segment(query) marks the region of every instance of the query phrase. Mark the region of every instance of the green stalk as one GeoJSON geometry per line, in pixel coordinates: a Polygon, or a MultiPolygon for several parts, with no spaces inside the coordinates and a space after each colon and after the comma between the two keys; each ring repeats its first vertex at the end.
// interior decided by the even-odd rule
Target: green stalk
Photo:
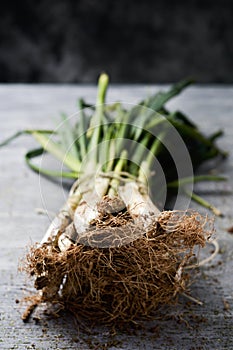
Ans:
{"type": "Polygon", "coordinates": [[[145,125],[145,129],[148,130],[150,130],[163,123],[167,123],[167,119],[165,117],[161,116],[156,113],[152,120],[145,125]]]}
{"type": "Polygon", "coordinates": [[[85,117],[83,109],[83,100],[79,98],[78,103],[79,110],[80,116],[78,126],[78,142],[80,149],[81,158],[82,160],[85,156],[87,151],[86,146],[86,138],[85,134],[86,132],[85,121],[85,117]]]}
{"type": "Polygon", "coordinates": [[[177,129],[181,136],[185,135],[188,136],[194,140],[196,140],[200,142],[204,145],[210,148],[209,154],[209,158],[210,158],[217,155],[217,154],[221,154],[224,157],[226,157],[226,152],[223,152],[216,147],[211,140],[205,137],[197,130],[189,126],[174,120],[175,119],[169,118],[168,119],[176,129],[177,129]]]}
{"type": "Polygon", "coordinates": [[[113,137],[118,139],[116,145],[116,154],[120,154],[123,148],[123,146],[125,138],[128,138],[127,131],[129,127],[129,124],[130,114],[127,110],[126,112],[120,103],[117,108],[118,114],[116,117],[113,124],[117,126],[117,132],[113,137]]]}
{"type": "Polygon", "coordinates": [[[77,172],[73,172],[55,171],[51,170],[42,168],[34,164],[31,160],[31,159],[39,156],[45,153],[45,152],[44,148],[37,148],[39,149],[34,149],[30,151],[28,151],[25,155],[25,160],[29,167],[36,172],[43,175],[53,177],[59,177],[66,178],[77,179],[78,175],[77,172]]]}
{"type": "Polygon", "coordinates": [[[30,135],[35,132],[45,134],[54,134],[56,133],[52,130],[46,130],[34,129],[36,130],[24,129],[26,130],[19,131],[14,134],[0,143],[0,147],[6,146],[7,145],[12,141],[22,135],[26,134],[30,134],[30,135]]]}
{"type": "MultiPolygon", "coordinates": [[[[152,168],[154,157],[159,155],[159,159],[164,166],[164,173],[172,181],[166,185],[172,193],[172,188],[183,187],[190,183],[201,181],[224,181],[225,177],[206,175],[177,179],[177,174],[173,167],[166,160],[168,153],[165,148],[161,148],[161,142],[158,138],[154,140],[151,134],[158,134],[160,138],[168,138],[166,122],[171,123],[183,139],[190,152],[194,169],[206,160],[219,155],[226,156],[227,154],[219,149],[214,142],[218,137],[222,135],[222,131],[218,131],[208,137],[201,133],[196,125],[189,120],[182,112],[177,111],[170,113],[165,107],[165,103],[182,91],[191,81],[187,80],[174,85],[167,91],[160,92],[146,99],[136,106],[127,110],[119,102],[105,107],[105,99],[109,79],[106,74],[101,74],[99,78],[96,105],[92,105],[79,100],[80,117],[74,128],[71,128],[66,116],[63,130],[56,134],[56,141],[51,140],[49,136],[55,132],[48,130],[22,130],[0,143],[0,147],[6,145],[17,137],[23,134],[31,134],[43,148],[28,151],[25,157],[26,161],[30,168],[45,175],[72,178],[80,176],[81,165],[85,165],[85,174],[81,174],[84,179],[89,171],[91,176],[97,171],[109,173],[107,189],[110,185],[110,194],[116,194],[120,180],[110,176],[114,172],[119,173],[123,170],[130,175],[134,176],[146,184],[152,168]],[[69,168],[71,172],[59,172],[41,168],[32,162],[32,158],[42,155],[46,150],[69,168]],[[139,148],[134,146],[128,150],[132,158],[130,163],[125,159],[128,146],[126,140],[140,143],[143,147],[139,148]],[[83,111],[83,107],[90,107],[93,114],[91,118],[83,111]],[[144,147],[151,150],[144,158],[144,147]],[[157,112],[162,112],[163,117],[157,112]],[[85,159],[88,153],[89,158],[85,159]],[[86,133],[88,123],[89,127],[86,133]]],[[[220,211],[209,203],[195,194],[188,193],[190,198],[219,215],[220,211]]]]}
{"type": "Polygon", "coordinates": [[[218,131],[209,136],[209,140],[212,142],[216,140],[218,138],[223,135],[224,131],[223,133],[223,130],[218,130],[218,131]]]}
{"type": "Polygon", "coordinates": [[[91,155],[92,159],[91,158],[92,163],[96,165],[98,161],[98,148],[97,146],[99,142],[102,125],[103,121],[104,109],[105,98],[109,80],[108,76],[105,74],[101,74],[98,83],[98,90],[96,102],[96,109],[90,122],[90,126],[87,132],[87,136],[90,140],[89,145],[89,151],[93,150],[94,154],[91,155]]]}
{"type": "Polygon", "coordinates": [[[150,176],[151,169],[153,162],[154,158],[158,155],[161,144],[161,141],[164,137],[166,133],[165,134],[165,131],[160,133],[159,138],[156,138],[146,158],[146,160],[141,163],[141,166],[139,170],[139,174],[138,177],[139,181],[145,184],[147,184],[148,180],[150,176]]]}
{"type": "Polygon", "coordinates": [[[183,186],[187,184],[200,182],[205,181],[226,181],[227,179],[227,178],[222,176],[204,175],[196,175],[198,176],[188,177],[182,178],[171,182],[167,184],[167,187],[172,188],[178,188],[179,186],[183,186]]]}
{"type": "Polygon", "coordinates": [[[99,153],[98,160],[100,164],[104,164],[103,170],[104,172],[104,168],[107,171],[111,171],[114,163],[114,159],[116,156],[116,142],[115,138],[116,134],[115,127],[115,123],[109,123],[105,125],[106,129],[103,136],[102,141],[99,147],[99,153]]]}
{"type": "Polygon", "coordinates": [[[62,120],[62,125],[58,130],[58,132],[60,135],[63,148],[65,151],[69,150],[69,154],[73,157],[79,160],[79,155],[77,150],[75,136],[72,128],[69,122],[67,115],[64,113],[61,114],[62,120]]]}
{"type": "Polygon", "coordinates": [[[217,208],[214,206],[209,202],[193,192],[187,191],[189,190],[184,189],[185,194],[193,200],[202,206],[210,210],[217,216],[223,217],[224,216],[222,212],[217,208]]]}
{"type": "Polygon", "coordinates": [[[132,175],[136,174],[141,163],[145,152],[145,148],[147,148],[151,137],[152,136],[148,133],[146,133],[144,137],[135,150],[134,149],[133,155],[131,161],[130,168],[130,172],[132,175]]]}
{"type": "MultiPolygon", "coordinates": [[[[117,174],[119,174],[123,169],[127,161],[127,151],[125,150],[123,150],[121,154],[120,158],[117,163],[114,169],[114,173],[117,174]]],[[[110,183],[110,188],[108,194],[110,196],[112,196],[117,195],[118,191],[118,187],[120,183],[120,180],[115,178],[113,178],[110,183]]]]}
{"type": "Polygon", "coordinates": [[[98,81],[98,86],[96,102],[96,108],[94,113],[91,119],[89,128],[87,132],[87,137],[89,138],[93,138],[95,134],[99,135],[99,128],[101,125],[103,120],[104,108],[106,93],[108,85],[109,79],[107,75],[105,74],[101,74],[98,81]]]}
{"type": "Polygon", "coordinates": [[[146,100],[145,103],[145,105],[142,101],[141,104],[143,104],[147,107],[152,109],[156,111],[160,110],[168,100],[169,100],[173,97],[181,93],[183,89],[193,83],[193,80],[191,79],[187,79],[173,85],[168,91],[164,92],[160,92],[146,100]]]}
{"type": "Polygon", "coordinates": [[[114,163],[115,156],[116,152],[115,141],[114,139],[110,141],[109,148],[108,153],[109,151],[108,155],[106,168],[106,172],[108,172],[112,171],[112,170],[114,163]]]}
{"type": "Polygon", "coordinates": [[[48,137],[47,136],[37,132],[32,132],[32,135],[45,150],[50,153],[63,163],[70,169],[75,172],[79,172],[80,170],[81,164],[78,160],[78,159],[73,157],[73,156],[61,149],[61,148],[58,144],[53,141],[48,137]]]}

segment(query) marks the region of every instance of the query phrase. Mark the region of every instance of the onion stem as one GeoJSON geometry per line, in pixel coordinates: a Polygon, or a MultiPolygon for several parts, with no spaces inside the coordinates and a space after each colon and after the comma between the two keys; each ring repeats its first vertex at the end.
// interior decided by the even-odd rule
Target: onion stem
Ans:
{"type": "MultiPolygon", "coordinates": [[[[114,173],[118,174],[119,173],[123,170],[123,168],[127,161],[127,151],[125,150],[123,150],[121,154],[120,158],[117,163],[114,169],[114,173]]],[[[110,183],[110,188],[108,193],[110,197],[111,196],[117,195],[118,192],[118,188],[120,184],[120,180],[116,178],[113,178],[110,183]]]]}
{"type": "Polygon", "coordinates": [[[214,206],[209,202],[193,192],[187,191],[189,190],[184,189],[185,194],[193,200],[202,206],[210,210],[217,216],[223,217],[224,216],[222,212],[217,208],[214,206]]]}
{"type": "Polygon", "coordinates": [[[176,180],[167,184],[168,187],[172,188],[176,188],[180,186],[183,186],[187,184],[200,182],[207,181],[209,182],[214,181],[226,181],[227,179],[227,178],[222,176],[206,175],[198,175],[191,177],[187,177],[176,180]]]}
{"type": "Polygon", "coordinates": [[[90,140],[89,151],[93,150],[94,154],[92,152],[92,162],[96,162],[94,163],[97,164],[98,158],[98,153],[97,146],[99,142],[101,128],[102,128],[104,109],[105,98],[109,80],[108,76],[106,74],[102,74],[99,79],[98,84],[98,90],[96,104],[96,108],[95,113],[94,113],[90,123],[90,126],[87,132],[87,136],[90,140]]]}
{"type": "Polygon", "coordinates": [[[44,134],[36,132],[32,132],[32,135],[45,150],[53,155],[70,169],[73,171],[78,172],[80,171],[80,167],[81,165],[79,160],[67,152],[63,151],[60,146],[44,134]]]}
{"type": "MultiPolygon", "coordinates": [[[[63,115],[63,122],[60,129],[54,132],[50,130],[22,130],[0,143],[0,147],[6,145],[17,137],[23,134],[31,134],[42,147],[27,152],[25,156],[26,161],[30,168],[47,176],[58,176],[68,178],[80,178],[84,180],[92,175],[89,186],[89,192],[95,187],[94,180],[101,173],[107,174],[103,182],[103,175],[98,184],[101,193],[117,194],[117,190],[122,181],[122,177],[107,177],[110,173],[125,173],[129,175],[123,177],[129,179],[130,175],[134,177],[136,182],[146,185],[152,174],[153,162],[156,157],[164,172],[168,193],[174,193],[173,189],[201,181],[224,181],[225,177],[208,175],[190,176],[178,179],[176,165],[171,162],[171,156],[166,148],[161,145],[169,141],[170,135],[169,130],[172,125],[176,129],[190,153],[194,172],[202,162],[219,155],[226,156],[226,154],[215,145],[215,140],[222,135],[222,131],[218,131],[207,137],[203,135],[194,123],[180,111],[171,112],[166,108],[165,103],[178,94],[193,81],[189,79],[176,84],[166,91],[160,92],[140,102],[137,106],[127,109],[119,102],[105,106],[105,100],[109,79],[107,74],[103,73],[99,76],[96,103],[96,107],[79,98],[78,105],[80,112],[78,120],[74,128],[70,126],[68,117],[63,115]],[[64,171],[60,172],[42,168],[32,162],[33,157],[42,156],[44,152],[48,152],[64,164],[71,171],[64,171]],[[92,113],[91,118],[84,108],[89,108],[92,113]],[[50,137],[54,134],[56,135],[56,141],[50,137]],[[150,150],[147,155],[144,150],[150,150]]],[[[210,209],[217,215],[221,215],[220,211],[195,193],[190,193],[184,189],[189,197],[205,207],[210,209]]]]}

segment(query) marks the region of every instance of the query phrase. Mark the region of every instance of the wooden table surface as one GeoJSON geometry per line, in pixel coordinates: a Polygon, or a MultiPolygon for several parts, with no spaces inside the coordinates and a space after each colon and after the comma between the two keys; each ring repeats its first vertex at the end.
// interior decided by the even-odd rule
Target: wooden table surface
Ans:
{"type": "MultiPolygon", "coordinates": [[[[225,217],[216,219],[215,224],[217,237],[221,251],[211,263],[201,268],[191,288],[191,294],[203,302],[202,306],[193,303],[187,308],[187,300],[181,299],[178,308],[168,308],[166,319],[145,324],[145,328],[128,334],[121,333],[111,338],[107,330],[99,330],[88,335],[80,331],[69,316],[58,319],[50,319],[44,315],[37,324],[34,319],[25,325],[20,318],[24,306],[14,302],[33,292],[33,283],[17,270],[19,261],[25,252],[25,247],[41,239],[50,221],[50,217],[39,215],[37,209],[46,207],[51,213],[57,211],[63,204],[67,191],[58,183],[42,178],[28,169],[23,159],[25,152],[37,144],[28,136],[24,136],[0,150],[1,173],[0,190],[0,343],[0,349],[91,349],[99,349],[125,349],[233,349],[233,291],[232,287],[233,277],[233,235],[227,232],[227,228],[233,225],[233,207],[232,194],[225,191],[232,191],[233,183],[233,88],[229,86],[210,86],[202,87],[196,86],[189,89],[169,103],[168,107],[180,109],[186,113],[208,133],[219,128],[224,129],[225,134],[218,144],[231,153],[226,161],[217,164],[218,171],[229,177],[228,183],[223,185],[205,185],[205,198],[210,200],[224,212],[225,217]]],[[[54,126],[60,112],[74,113],[76,109],[75,104],[77,97],[85,97],[91,102],[95,101],[96,88],[92,86],[68,85],[0,85],[0,116],[1,126],[0,141],[18,130],[29,128],[48,128],[54,126]]],[[[119,100],[129,103],[136,103],[144,96],[158,90],[160,86],[112,86],[108,95],[108,102],[119,100]]],[[[206,211],[196,206],[202,212],[206,211]]]]}

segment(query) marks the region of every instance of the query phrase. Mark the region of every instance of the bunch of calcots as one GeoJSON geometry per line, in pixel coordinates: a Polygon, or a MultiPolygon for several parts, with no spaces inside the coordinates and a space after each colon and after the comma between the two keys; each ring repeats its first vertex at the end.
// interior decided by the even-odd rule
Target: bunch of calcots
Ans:
{"type": "MultiPolygon", "coordinates": [[[[32,248],[27,256],[25,269],[35,277],[35,286],[39,291],[35,302],[57,303],[63,308],[72,312],[77,318],[97,320],[105,323],[134,321],[139,318],[152,316],[160,305],[174,302],[178,294],[186,290],[188,282],[186,268],[193,257],[195,246],[204,246],[211,235],[212,229],[207,219],[196,212],[187,210],[182,211],[172,210],[162,211],[157,208],[163,201],[164,193],[176,195],[180,191],[220,215],[220,211],[186,187],[196,181],[223,180],[223,177],[200,175],[193,178],[192,173],[183,172],[186,176],[180,177],[176,163],[169,151],[169,146],[182,153],[177,144],[182,145],[194,170],[203,162],[214,157],[226,155],[214,144],[221,131],[207,137],[181,112],[170,112],[165,107],[165,103],[174,96],[180,93],[192,81],[184,81],[173,86],[169,91],[161,92],[142,101],[136,106],[126,108],[123,103],[105,104],[105,98],[108,82],[108,75],[102,74],[99,79],[96,105],[93,106],[80,99],[78,116],[73,127],[69,124],[69,118],[64,116],[62,127],[54,131],[46,130],[25,130],[40,143],[40,148],[30,151],[26,155],[26,161],[32,169],[48,176],[60,176],[75,179],[65,204],[51,224],[41,242],[32,248]],[[62,162],[68,170],[54,171],[40,168],[32,161],[33,157],[41,156],[45,152],[50,153],[62,162]],[[159,174],[158,169],[162,169],[163,177],[159,174]]],[[[3,144],[22,133],[19,132],[3,144]]]]}

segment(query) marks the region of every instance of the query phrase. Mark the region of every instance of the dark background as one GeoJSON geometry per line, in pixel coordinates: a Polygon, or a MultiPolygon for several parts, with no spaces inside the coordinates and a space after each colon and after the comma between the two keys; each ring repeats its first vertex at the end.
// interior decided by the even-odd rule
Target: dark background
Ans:
{"type": "Polygon", "coordinates": [[[143,1],[123,0],[114,1],[108,0],[97,1],[91,0],[63,1],[59,0],[41,1],[26,0],[1,2],[0,7],[0,82],[95,82],[99,73],[104,70],[110,74],[112,82],[151,83],[173,82],[188,76],[193,76],[199,83],[233,83],[233,1],[216,1],[204,0],[178,1],[147,0],[143,1]]]}

